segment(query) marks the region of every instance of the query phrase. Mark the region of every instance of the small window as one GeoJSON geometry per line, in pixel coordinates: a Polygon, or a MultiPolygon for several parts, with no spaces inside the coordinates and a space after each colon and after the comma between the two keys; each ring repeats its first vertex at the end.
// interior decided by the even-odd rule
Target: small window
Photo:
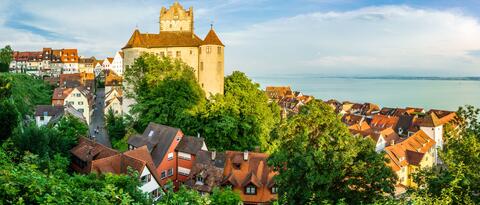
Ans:
{"type": "Polygon", "coordinates": [[[168,158],[167,156],[168,160],[173,160],[174,156],[174,154],[172,153],[168,153],[168,158]]]}
{"type": "Polygon", "coordinates": [[[278,192],[278,187],[274,186],[271,188],[272,195],[273,194],[277,194],[278,192]]]}
{"type": "Polygon", "coordinates": [[[43,121],[44,121],[44,116],[40,116],[40,120],[43,121]]]}
{"type": "Polygon", "coordinates": [[[220,55],[221,55],[222,51],[221,46],[218,46],[217,49],[217,54],[220,55]]]}
{"type": "Polygon", "coordinates": [[[212,47],[208,46],[206,48],[206,53],[209,54],[211,53],[211,48],[212,47]]]}
{"type": "Polygon", "coordinates": [[[155,131],[151,130],[148,135],[148,137],[152,137],[154,133],[154,132],[155,131]]]}
{"type": "Polygon", "coordinates": [[[192,49],[191,51],[190,49],[190,55],[194,54],[193,53],[192,49]]]}
{"type": "Polygon", "coordinates": [[[200,62],[200,71],[203,71],[204,70],[203,66],[204,68],[203,62],[200,62]]]}
{"type": "Polygon", "coordinates": [[[151,181],[151,174],[147,174],[147,175],[141,177],[141,181],[143,185],[144,184],[147,183],[151,181]]]}
{"type": "Polygon", "coordinates": [[[176,57],[181,57],[181,51],[176,51],[176,57]]]}
{"type": "Polygon", "coordinates": [[[83,102],[82,101],[78,101],[77,104],[79,105],[83,105],[83,102]]]}
{"type": "Polygon", "coordinates": [[[169,57],[172,57],[172,51],[168,51],[167,54],[169,57]]]}
{"type": "Polygon", "coordinates": [[[204,181],[204,178],[202,176],[198,175],[197,174],[196,181],[198,183],[202,183],[203,185],[204,181]]]}
{"type": "Polygon", "coordinates": [[[84,113],[84,109],[78,109],[79,112],[84,113]]]}
{"type": "Polygon", "coordinates": [[[166,171],[165,170],[161,172],[161,179],[167,178],[166,177],[166,171]]]}
{"type": "Polygon", "coordinates": [[[248,185],[245,189],[245,194],[248,195],[256,195],[256,187],[253,185],[248,185]]]}
{"type": "Polygon", "coordinates": [[[173,168],[170,168],[168,171],[168,176],[170,176],[168,177],[173,176],[173,168]]]}
{"type": "Polygon", "coordinates": [[[160,52],[160,56],[163,57],[165,57],[165,52],[160,52]]]}

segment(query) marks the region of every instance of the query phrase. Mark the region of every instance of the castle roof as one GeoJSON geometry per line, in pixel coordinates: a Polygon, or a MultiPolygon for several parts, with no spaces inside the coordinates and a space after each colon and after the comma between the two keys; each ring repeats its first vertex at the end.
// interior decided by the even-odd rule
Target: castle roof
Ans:
{"type": "Polygon", "coordinates": [[[136,29],[127,43],[122,49],[129,48],[139,47],[148,48],[171,47],[197,47],[203,44],[203,42],[198,36],[191,32],[171,32],[163,31],[158,34],[143,34],[137,29],[136,29]]]}
{"type": "Polygon", "coordinates": [[[211,29],[205,38],[203,42],[203,45],[219,45],[224,46],[224,45],[219,38],[213,29],[211,29]]]}

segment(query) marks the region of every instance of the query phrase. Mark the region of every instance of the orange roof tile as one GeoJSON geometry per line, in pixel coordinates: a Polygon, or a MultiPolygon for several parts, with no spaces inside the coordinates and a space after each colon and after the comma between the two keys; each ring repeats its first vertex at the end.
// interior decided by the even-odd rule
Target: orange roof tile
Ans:
{"type": "Polygon", "coordinates": [[[158,34],[141,34],[138,29],[136,29],[127,43],[122,49],[128,48],[132,48],[139,47],[147,48],[170,47],[197,47],[202,45],[203,41],[197,36],[193,33],[189,32],[169,32],[163,31],[158,34]]]}
{"type": "Polygon", "coordinates": [[[219,45],[224,46],[224,45],[219,38],[213,29],[212,27],[207,35],[203,41],[203,45],[219,45]]]}

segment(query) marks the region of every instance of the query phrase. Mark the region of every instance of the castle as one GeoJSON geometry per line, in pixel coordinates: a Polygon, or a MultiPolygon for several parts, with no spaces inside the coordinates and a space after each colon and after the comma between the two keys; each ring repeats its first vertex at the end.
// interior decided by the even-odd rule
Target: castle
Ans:
{"type": "Polygon", "coordinates": [[[177,1],[169,8],[162,7],[159,18],[160,22],[159,28],[160,32],[156,34],[141,33],[137,28],[133,33],[126,45],[122,48],[124,55],[124,70],[127,70],[142,53],[149,53],[163,57],[167,56],[173,58],[178,58],[193,68],[198,82],[207,95],[219,94],[223,94],[224,90],[224,45],[215,32],[212,27],[205,38],[203,40],[194,33],[194,23],[193,8],[191,7],[187,10],[182,7],[177,1]]]}

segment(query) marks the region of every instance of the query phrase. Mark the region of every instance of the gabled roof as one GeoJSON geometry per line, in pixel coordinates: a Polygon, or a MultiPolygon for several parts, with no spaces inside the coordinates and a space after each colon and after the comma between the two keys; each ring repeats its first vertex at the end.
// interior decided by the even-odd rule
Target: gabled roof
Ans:
{"type": "Polygon", "coordinates": [[[207,35],[203,41],[203,45],[219,45],[224,46],[224,45],[219,38],[213,29],[212,27],[207,35]]]}
{"type": "Polygon", "coordinates": [[[205,144],[204,139],[200,137],[184,136],[176,147],[175,150],[176,151],[182,152],[195,155],[203,148],[205,144]]]}
{"type": "Polygon", "coordinates": [[[420,162],[424,155],[431,148],[436,144],[435,140],[430,138],[424,131],[420,130],[405,140],[399,143],[385,148],[386,154],[390,159],[389,165],[394,171],[398,171],[402,167],[406,166],[412,163],[412,165],[418,165],[417,161],[420,162]],[[414,154],[410,153],[409,152],[410,156],[408,156],[407,151],[421,153],[419,154],[414,154]],[[410,160],[407,160],[407,157],[410,157],[410,160]],[[418,159],[419,155],[422,158],[418,159]]]}
{"type": "Polygon", "coordinates": [[[64,110],[63,106],[45,105],[37,105],[35,108],[35,116],[49,116],[53,117],[59,115],[63,115],[64,110]]]}
{"type": "Polygon", "coordinates": [[[224,183],[230,183],[236,188],[242,189],[249,184],[254,184],[259,189],[268,189],[265,191],[257,192],[257,195],[245,195],[242,191],[240,194],[242,201],[249,202],[264,203],[276,198],[277,196],[268,191],[269,187],[266,185],[272,184],[273,178],[277,173],[272,168],[268,166],[267,161],[268,155],[263,153],[248,152],[248,158],[244,160],[244,152],[232,151],[226,151],[226,159],[224,171],[224,176],[225,178],[224,183]],[[237,169],[235,163],[240,165],[239,169],[237,169]]]}
{"type": "Polygon", "coordinates": [[[73,90],[73,88],[55,88],[54,93],[52,97],[52,100],[64,100],[73,90]]]}
{"type": "Polygon", "coordinates": [[[83,137],[79,139],[79,143],[73,148],[70,150],[71,154],[86,162],[91,161],[95,159],[99,159],[111,156],[118,154],[118,151],[114,150],[94,141],[91,140],[84,137],[83,137]]]}
{"type": "Polygon", "coordinates": [[[180,129],[158,124],[151,122],[147,127],[142,135],[135,135],[129,138],[128,143],[129,144],[135,147],[139,147],[147,145],[148,149],[150,152],[154,162],[155,166],[158,166],[161,162],[166,154],[168,149],[177,135],[183,135],[180,129]]]}
{"type": "Polygon", "coordinates": [[[196,47],[201,46],[203,42],[198,36],[193,33],[189,32],[171,32],[163,31],[158,34],[141,34],[138,29],[136,29],[127,43],[122,49],[139,47],[146,48],[150,48],[173,47],[196,47]]]}

